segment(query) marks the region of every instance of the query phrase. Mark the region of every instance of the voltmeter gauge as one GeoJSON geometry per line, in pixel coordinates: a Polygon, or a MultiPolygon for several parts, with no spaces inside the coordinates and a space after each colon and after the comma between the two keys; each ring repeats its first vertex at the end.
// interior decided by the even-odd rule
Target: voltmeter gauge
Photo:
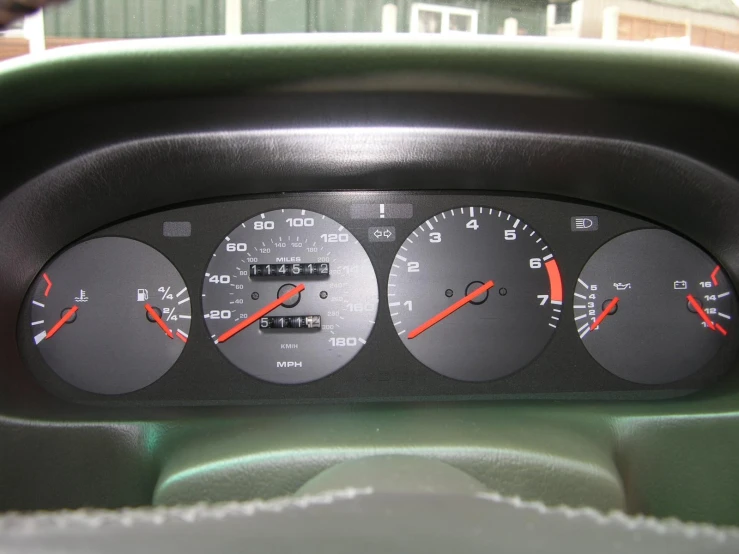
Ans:
{"type": "Polygon", "coordinates": [[[49,367],[64,380],[76,387],[93,393],[116,394],[131,392],[149,385],[164,375],[179,357],[187,341],[190,324],[190,302],[187,288],[177,269],[158,251],[139,241],[117,237],[103,237],[80,243],[65,251],[44,268],[31,289],[30,304],[32,341],[49,367]]]}
{"type": "Polygon", "coordinates": [[[660,384],[673,382],[689,376],[705,365],[731,336],[736,309],[735,292],[727,276],[720,266],[704,252],[689,242],[666,230],[644,229],[626,233],[607,242],[589,260],[579,276],[573,299],[574,319],[578,333],[588,351],[605,369],[626,380],[644,384],[660,384]]]}

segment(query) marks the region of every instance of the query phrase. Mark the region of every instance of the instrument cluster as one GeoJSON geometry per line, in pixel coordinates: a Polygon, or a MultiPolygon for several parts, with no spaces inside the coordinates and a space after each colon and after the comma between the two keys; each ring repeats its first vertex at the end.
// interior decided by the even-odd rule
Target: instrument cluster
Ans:
{"type": "Polygon", "coordinates": [[[718,260],[687,239],[642,219],[603,208],[548,199],[483,195],[374,192],[328,192],[259,197],[175,208],[147,215],[103,229],[63,250],[44,267],[31,287],[19,323],[20,347],[29,368],[43,385],[59,396],[78,402],[172,404],[471,397],[476,398],[606,395],[610,398],[681,394],[707,386],[727,371],[738,354],[735,340],[736,292],[718,260]]]}

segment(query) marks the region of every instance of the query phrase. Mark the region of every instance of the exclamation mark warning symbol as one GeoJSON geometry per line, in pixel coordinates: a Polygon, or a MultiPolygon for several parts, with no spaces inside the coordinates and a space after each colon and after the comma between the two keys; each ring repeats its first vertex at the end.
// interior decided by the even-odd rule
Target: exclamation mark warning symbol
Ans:
{"type": "Polygon", "coordinates": [[[384,218],[385,216],[385,206],[384,204],[380,204],[380,218],[384,218]]]}

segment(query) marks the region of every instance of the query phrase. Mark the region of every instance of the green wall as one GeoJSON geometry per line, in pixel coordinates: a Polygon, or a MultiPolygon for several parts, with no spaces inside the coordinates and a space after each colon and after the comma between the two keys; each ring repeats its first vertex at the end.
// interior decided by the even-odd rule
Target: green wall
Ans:
{"type": "MultiPolygon", "coordinates": [[[[209,35],[219,35],[225,32],[225,0],[74,0],[69,3],[48,8],[45,12],[46,32],[51,36],[90,38],[128,38],[209,35]]],[[[398,5],[398,30],[405,33],[409,30],[411,7],[414,0],[242,0],[242,28],[244,33],[321,32],[377,32],[381,30],[382,4],[393,2],[398,5]]],[[[476,9],[479,13],[478,33],[497,34],[502,33],[503,21],[508,17],[516,17],[519,21],[519,28],[532,35],[545,35],[546,0],[427,0],[427,3],[476,9]]]]}

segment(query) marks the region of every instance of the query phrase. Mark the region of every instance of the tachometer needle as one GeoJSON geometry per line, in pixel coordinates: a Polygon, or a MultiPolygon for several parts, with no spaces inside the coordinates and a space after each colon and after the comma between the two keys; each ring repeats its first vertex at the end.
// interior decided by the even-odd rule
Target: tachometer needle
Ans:
{"type": "Polygon", "coordinates": [[[711,330],[716,330],[715,324],[713,323],[703,309],[700,304],[693,296],[692,294],[687,295],[687,299],[689,303],[693,308],[696,312],[711,330]]]}
{"type": "Polygon", "coordinates": [[[408,335],[408,339],[413,339],[425,331],[479,296],[483,294],[494,286],[494,282],[492,280],[485,283],[464,297],[413,330],[408,335]]]}
{"type": "Polygon", "coordinates": [[[154,320],[170,339],[175,338],[171,330],[170,330],[162,319],[157,312],[153,309],[151,305],[147,303],[144,307],[150,317],[154,320]]]}
{"type": "Polygon", "coordinates": [[[614,297],[603,310],[596,319],[590,327],[591,331],[600,325],[603,321],[610,313],[619,301],[619,297],[614,297]]]}
{"type": "Polygon", "coordinates": [[[72,318],[77,311],[79,306],[74,306],[67,311],[64,315],[46,334],[45,339],[48,340],[58,332],[68,320],[72,318]]]}
{"type": "Polygon", "coordinates": [[[217,343],[221,343],[225,341],[277,308],[285,302],[294,296],[305,290],[304,284],[299,284],[288,292],[278,298],[252,315],[218,337],[215,342],[217,343]]]}

